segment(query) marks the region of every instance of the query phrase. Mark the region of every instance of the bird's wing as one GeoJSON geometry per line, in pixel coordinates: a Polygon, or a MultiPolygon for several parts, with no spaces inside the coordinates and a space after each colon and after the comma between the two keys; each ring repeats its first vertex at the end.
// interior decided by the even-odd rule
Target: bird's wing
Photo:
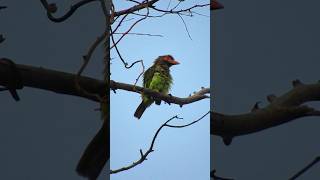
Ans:
{"type": "Polygon", "coordinates": [[[150,83],[152,80],[154,73],[154,68],[153,66],[149,68],[145,71],[145,72],[143,76],[143,87],[149,88],[150,84],[150,83]]]}

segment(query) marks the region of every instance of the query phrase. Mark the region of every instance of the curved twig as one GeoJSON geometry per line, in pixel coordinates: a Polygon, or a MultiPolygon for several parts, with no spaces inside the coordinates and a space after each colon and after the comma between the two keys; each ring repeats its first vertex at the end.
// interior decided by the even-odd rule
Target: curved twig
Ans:
{"type": "Polygon", "coordinates": [[[51,15],[57,11],[57,8],[55,4],[54,3],[50,4],[46,1],[48,0],[40,0],[43,6],[47,11],[47,15],[50,20],[54,22],[58,23],[62,22],[66,20],[73,15],[76,10],[82,6],[83,6],[92,2],[96,1],[98,0],[83,0],[71,6],[69,11],[65,14],[60,17],[53,17],[55,16],[51,15]]]}

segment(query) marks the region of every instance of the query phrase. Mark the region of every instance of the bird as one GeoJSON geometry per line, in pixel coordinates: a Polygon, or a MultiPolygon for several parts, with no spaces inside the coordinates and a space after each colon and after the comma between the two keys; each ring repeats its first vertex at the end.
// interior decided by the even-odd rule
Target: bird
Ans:
{"type": "MultiPolygon", "coordinates": [[[[151,67],[147,69],[143,75],[143,87],[151,89],[160,93],[167,94],[168,94],[169,91],[171,87],[173,81],[172,77],[170,73],[170,68],[171,66],[180,64],[178,61],[173,58],[173,56],[169,55],[163,55],[161,56],[160,56],[156,59],[151,67]]],[[[156,103],[154,104],[160,105],[161,104],[161,100],[157,100],[149,96],[142,93],[141,92],[142,101],[135,111],[134,116],[139,119],[140,119],[145,110],[154,102],[156,103]]]]}

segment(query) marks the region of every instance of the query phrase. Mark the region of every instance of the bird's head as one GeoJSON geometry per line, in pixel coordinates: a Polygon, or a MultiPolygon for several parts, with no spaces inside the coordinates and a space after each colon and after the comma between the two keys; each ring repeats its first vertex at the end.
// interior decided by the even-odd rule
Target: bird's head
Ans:
{"type": "Polygon", "coordinates": [[[171,55],[162,55],[164,56],[160,56],[155,60],[155,64],[164,64],[169,66],[169,67],[173,65],[176,65],[181,64],[179,62],[174,59],[171,55]]]}

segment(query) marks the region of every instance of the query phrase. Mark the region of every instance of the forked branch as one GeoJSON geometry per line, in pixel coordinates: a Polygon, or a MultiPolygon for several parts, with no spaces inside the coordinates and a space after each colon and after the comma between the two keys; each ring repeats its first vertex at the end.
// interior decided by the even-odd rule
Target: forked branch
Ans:
{"type": "Polygon", "coordinates": [[[144,154],[140,148],[140,159],[134,162],[130,165],[114,170],[110,170],[110,174],[114,174],[123,171],[128,170],[140,164],[144,161],[147,160],[147,156],[152,152],[154,151],[153,149],[155,141],[162,128],[166,127],[177,128],[183,128],[189,126],[198,122],[208,115],[210,113],[208,112],[206,113],[198,119],[188,124],[184,125],[170,125],[169,122],[170,122],[174,119],[182,119],[184,118],[179,118],[177,115],[171,118],[161,125],[156,132],[153,138],[149,148],[144,154]]]}

